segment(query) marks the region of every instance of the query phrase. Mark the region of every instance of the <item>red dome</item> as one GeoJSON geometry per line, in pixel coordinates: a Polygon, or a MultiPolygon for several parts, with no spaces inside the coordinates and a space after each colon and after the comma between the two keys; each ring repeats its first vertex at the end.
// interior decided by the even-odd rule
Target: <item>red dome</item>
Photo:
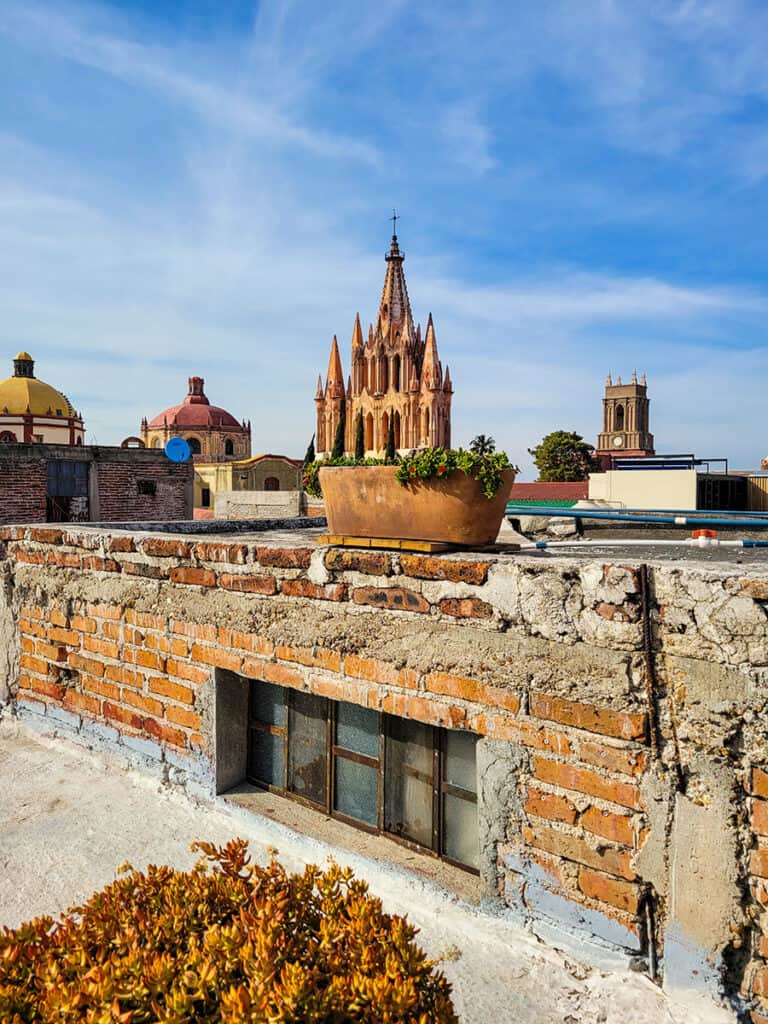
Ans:
{"type": "Polygon", "coordinates": [[[162,428],[166,425],[170,427],[175,426],[185,428],[216,428],[240,430],[244,429],[241,423],[227,411],[219,407],[211,405],[203,390],[204,380],[199,377],[191,377],[189,381],[189,392],[182,404],[168,408],[151,420],[148,425],[149,428],[162,428]]]}

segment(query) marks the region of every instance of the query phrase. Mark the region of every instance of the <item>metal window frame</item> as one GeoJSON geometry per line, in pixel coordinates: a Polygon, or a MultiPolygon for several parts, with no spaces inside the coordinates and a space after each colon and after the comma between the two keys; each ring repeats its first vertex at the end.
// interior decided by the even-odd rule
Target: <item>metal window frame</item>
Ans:
{"type": "Polygon", "coordinates": [[[443,852],[445,845],[444,827],[445,821],[444,798],[447,794],[477,805],[477,793],[450,784],[445,779],[447,729],[428,725],[432,755],[430,774],[407,768],[407,773],[430,784],[432,791],[432,816],[431,845],[427,846],[407,836],[388,831],[385,826],[385,797],[387,781],[386,744],[393,736],[393,723],[406,720],[379,711],[378,756],[374,757],[345,748],[337,743],[338,707],[342,702],[273,684],[283,698],[284,724],[280,726],[261,721],[255,716],[253,696],[257,687],[265,684],[249,679],[247,780],[259,788],[275,793],[370,834],[380,835],[409,849],[434,857],[474,875],[479,875],[479,869],[448,856],[443,852]],[[325,703],[325,764],[326,770],[325,803],[309,800],[289,787],[290,719],[295,691],[312,696],[325,703]],[[374,768],[377,774],[377,822],[375,826],[347,815],[335,808],[336,766],[337,758],[374,768]],[[250,752],[253,733],[268,733],[282,738],[282,775],[280,785],[269,783],[252,775],[250,752]]]}

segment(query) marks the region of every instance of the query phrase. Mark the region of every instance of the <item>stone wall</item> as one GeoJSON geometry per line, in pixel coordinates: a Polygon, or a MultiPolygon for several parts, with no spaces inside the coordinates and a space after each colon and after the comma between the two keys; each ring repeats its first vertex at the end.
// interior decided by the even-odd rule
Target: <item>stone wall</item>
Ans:
{"type": "Polygon", "coordinates": [[[548,941],[598,963],[641,967],[673,989],[738,1000],[756,1022],[768,1020],[768,801],[768,742],[763,712],[768,659],[768,570],[707,563],[606,564],[585,559],[487,554],[428,556],[317,548],[311,532],[211,538],[33,527],[0,530],[3,547],[0,627],[7,655],[0,663],[0,699],[36,728],[69,734],[88,744],[109,747],[179,783],[209,794],[233,782],[216,694],[237,695],[236,679],[263,680],[477,735],[481,874],[487,908],[517,917],[548,941]]]}

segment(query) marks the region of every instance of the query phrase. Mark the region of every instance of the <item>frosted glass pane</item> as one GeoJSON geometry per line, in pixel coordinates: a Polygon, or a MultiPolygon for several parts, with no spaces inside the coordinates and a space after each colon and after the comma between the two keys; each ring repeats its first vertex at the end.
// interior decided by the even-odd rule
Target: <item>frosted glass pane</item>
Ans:
{"type": "Polygon", "coordinates": [[[432,731],[430,727],[407,720],[390,718],[385,763],[385,826],[386,830],[410,839],[432,849],[433,764],[432,731]],[[416,771],[422,778],[416,777],[416,771]]]}
{"type": "Polygon", "coordinates": [[[289,772],[288,789],[315,803],[326,806],[327,735],[326,719],[327,701],[314,695],[295,692],[291,698],[288,735],[289,753],[289,772]]]}
{"type": "Polygon", "coordinates": [[[378,758],[379,754],[379,725],[380,715],[375,711],[346,703],[339,703],[337,707],[337,725],[336,744],[341,747],[359,753],[378,758]]]}
{"type": "Polygon", "coordinates": [[[377,769],[342,758],[336,757],[335,762],[335,809],[352,818],[374,826],[378,824],[378,774],[377,769]]]}
{"type": "Polygon", "coordinates": [[[283,737],[253,729],[250,732],[250,740],[248,776],[252,779],[267,785],[271,785],[283,788],[283,737]]]}
{"type": "Polygon", "coordinates": [[[445,793],[443,807],[444,818],[443,829],[443,852],[445,856],[473,868],[477,868],[479,859],[478,842],[477,804],[445,793]]]}
{"type": "Polygon", "coordinates": [[[476,775],[476,747],[477,737],[473,734],[454,730],[446,733],[445,754],[445,781],[454,786],[475,793],[477,788],[476,775]]]}
{"type": "Polygon", "coordinates": [[[263,723],[282,727],[285,722],[285,713],[284,690],[280,687],[272,684],[254,680],[251,684],[250,699],[250,711],[251,717],[263,723]]]}

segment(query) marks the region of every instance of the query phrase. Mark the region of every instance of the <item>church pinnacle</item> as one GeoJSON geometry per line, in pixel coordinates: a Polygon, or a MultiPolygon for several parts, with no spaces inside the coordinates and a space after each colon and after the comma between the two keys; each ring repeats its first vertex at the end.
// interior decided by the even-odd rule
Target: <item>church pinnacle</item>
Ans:
{"type": "Polygon", "coordinates": [[[403,451],[435,445],[450,447],[450,410],[453,388],[449,373],[444,372],[438,353],[435,329],[431,313],[424,336],[414,322],[403,267],[405,254],[401,251],[395,229],[397,214],[393,212],[393,231],[389,249],[385,255],[385,276],[376,320],[364,337],[359,313],[355,316],[351,342],[352,370],[345,389],[343,370],[336,337],[333,338],[325,386],[321,382],[316,394],[317,420],[316,443],[319,456],[330,452],[340,420],[345,420],[345,451],[351,453],[355,446],[355,435],[360,416],[363,420],[365,453],[370,456],[380,456],[386,447],[390,424],[394,429],[396,450],[403,451]]]}

